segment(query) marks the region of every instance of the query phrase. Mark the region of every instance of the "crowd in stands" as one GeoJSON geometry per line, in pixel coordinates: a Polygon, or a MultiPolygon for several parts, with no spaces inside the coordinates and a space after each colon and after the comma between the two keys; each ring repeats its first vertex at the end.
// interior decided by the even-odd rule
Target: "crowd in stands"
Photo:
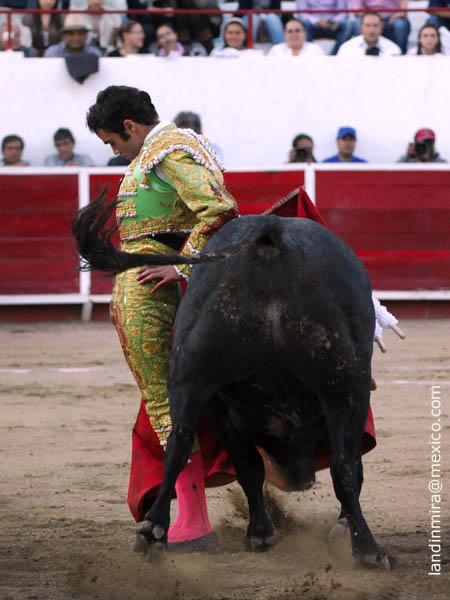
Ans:
{"type": "MultiPolygon", "coordinates": [[[[447,161],[441,157],[435,148],[435,141],[436,137],[434,131],[429,128],[422,128],[415,133],[414,141],[408,143],[406,153],[397,160],[398,163],[422,162],[431,163],[447,163],[447,161]]],[[[339,127],[336,138],[337,154],[327,158],[322,161],[324,163],[365,163],[369,161],[354,155],[357,141],[357,136],[355,128],[348,126],[339,127]]],[[[288,163],[313,163],[317,162],[314,156],[314,144],[313,139],[309,134],[301,133],[294,137],[288,156],[288,163]]]]}
{"type": "MultiPolygon", "coordinates": [[[[237,57],[247,50],[248,17],[224,15],[196,14],[163,14],[160,9],[169,8],[196,10],[219,8],[218,0],[0,0],[0,8],[13,9],[27,8],[108,11],[101,14],[19,14],[13,14],[11,37],[12,50],[23,51],[26,57],[65,57],[77,54],[93,54],[99,57],[123,57],[133,54],[150,54],[162,57],[189,56],[237,57]],[[142,13],[117,14],[112,10],[146,10],[142,13]]],[[[325,38],[335,41],[329,53],[341,57],[450,54],[450,14],[444,11],[450,7],[450,0],[429,0],[429,7],[438,11],[425,17],[417,39],[410,40],[411,25],[406,12],[407,0],[296,0],[297,13],[293,16],[268,13],[252,16],[254,42],[263,42],[265,54],[280,57],[305,57],[321,55],[325,53],[318,40],[325,38]],[[336,11],[349,10],[353,12],[322,12],[314,14],[308,10],[336,11]]],[[[280,10],[282,0],[238,0],[238,10],[280,10]]],[[[9,37],[5,14],[0,14],[0,50],[8,49],[9,37]]]]}
{"type": "MultiPolygon", "coordinates": [[[[46,166],[94,166],[94,162],[88,155],[75,152],[75,138],[68,128],[58,128],[53,137],[55,148],[55,153],[46,157],[42,163],[46,166]]],[[[408,143],[405,154],[400,157],[397,162],[402,163],[446,163],[447,161],[439,155],[435,148],[436,135],[431,128],[421,128],[415,133],[413,141],[408,143]]],[[[324,159],[322,163],[365,163],[369,161],[354,155],[357,141],[357,134],[355,128],[348,126],[338,128],[336,139],[337,154],[324,159]]],[[[14,133],[4,137],[1,144],[2,158],[0,166],[7,167],[24,167],[30,164],[22,158],[25,146],[23,139],[14,133]]],[[[314,153],[314,142],[312,137],[304,132],[294,136],[288,155],[288,163],[317,163],[314,153]]],[[[191,129],[200,134],[202,130],[200,116],[196,113],[189,111],[183,111],[174,116],[174,122],[178,127],[191,129]]],[[[126,166],[130,162],[118,154],[108,161],[107,166],[126,166]]],[[[223,152],[219,146],[212,144],[220,160],[223,161],[223,152]]]]}

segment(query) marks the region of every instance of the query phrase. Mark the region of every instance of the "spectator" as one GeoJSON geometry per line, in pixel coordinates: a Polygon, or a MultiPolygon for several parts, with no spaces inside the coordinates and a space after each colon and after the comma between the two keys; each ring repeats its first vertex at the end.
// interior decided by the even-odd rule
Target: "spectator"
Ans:
{"type": "Polygon", "coordinates": [[[349,0],[348,8],[353,10],[359,18],[353,21],[352,35],[356,37],[359,33],[361,25],[361,18],[367,9],[378,11],[382,20],[384,26],[383,33],[384,37],[390,40],[400,47],[402,54],[406,53],[408,41],[408,37],[411,29],[410,24],[406,17],[406,9],[408,4],[408,0],[349,0]],[[382,13],[383,9],[393,9],[399,11],[394,13],[382,13]]]}
{"type": "Polygon", "coordinates": [[[435,24],[427,22],[420,28],[418,36],[418,45],[409,49],[407,53],[409,55],[427,55],[427,56],[439,54],[443,54],[443,52],[439,30],[435,24]]]}
{"type": "Polygon", "coordinates": [[[286,22],[285,29],[285,36],[286,42],[274,45],[268,53],[268,56],[295,56],[307,57],[324,55],[323,49],[315,43],[306,41],[307,34],[305,26],[298,19],[292,18],[286,22]]]}
{"type": "MultiPolygon", "coordinates": [[[[352,25],[347,13],[302,13],[294,15],[305,25],[307,33],[307,41],[312,42],[314,39],[321,38],[333,39],[337,41],[329,54],[336,55],[340,46],[351,37],[352,25]]],[[[341,10],[347,8],[347,0],[296,0],[296,6],[300,11],[318,9],[324,10],[331,9],[341,10]]]]}
{"type": "MultiPolygon", "coordinates": [[[[254,14],[252,19],[253,21],[253,38],[255,42],[258,37],[258,32],[261,25],[262,24],[266,30],[268,37],[273,44],[278,44],[284,42],[283,25],[280,16],[274,13],[266,13],[262,14],[254,14]]],[[[281,0],[239,0],[238,9],[241,10],[281,10],[281,0]]],[[[248,27],[248,18],[244,16],[244,21],[246,24],[247,29],[248,27]]]]}
{"type": "Polygon", "coordinates": [[[401,51],[399,47],[391,41],[381,35],[383,28],[383,22],[380,16],[376,13],[366,13],[361,20],[361,35],[353,38],[344,43],[340,48],[337,55],[346,58],[350,57],[371,56],[393,56],[400,55],[401,51]]]}
{"type": "MultiPolygon", "coordinates": [[[[22,26],[18,23],[11,25],[12,51],[23,52],[25,57],[37,57],[38,55],[34,49],[29,47],[22,44],[22,26]]],[[[7,24],[0,27],[0,51],[8,50],[9,35],[10,35],[7,24]]]]}
{"type": "Polygon", "coordinates": [[[54,135],[54,142],[57,152],[57,154],[46,156],[44,163],[45,166],[90,166],[94,164],[93,160],[87,155],[74,153],[75,140],[70,130],[66,128],[59,128],[54,135]]]}
{"type": "MultiPolygon", "coordinates": [[[[23,18],[23,24],[30,28],[32,36],[32,46],[37,52],[39,56],[43,55],[45,50],[51,45],[59,43],[61,39],[63,24],[63,17],[59,14],[48,14],[50,13],[40,14],[25,14],[23,18]]],[[[50,10],[58,8],[58,0],[38,0],[37,7],[43,10],[50,10]]]]}
{"type": "Polygon", "coordinates": [[[44,57],[66,57],[75,54],[83,54],[81,53],[93,54],[99,57],[103,55],[99,48],[87,43],[87,40],[90,27],[85,15],[77,14],[69,14],[66,18],[64,24],[62,37],[63,41],[58,44],[51,45],[44,53],[44,57]]]}
{"type": "Polygon", "coordinates": [[[317,162],[313,154],[314,150],[314,143],[312,137],[304,133],[300,133],[294,138],[292,143],[292,147],[289,153],[288,160],[289,163],[305,163],[317,162]]]}
{"type": "Polygon", "coordinates": [[[397,162],[401,163],[412,162],[427,162],[446,163],[447,161],[439,156],[439,154],[435,150],[435,135],[434,131],[428,128],[422,128],[416,132],[414,142],[408,144],[406,155],[402,156],[397,162]]]}
{"type": "Polygon", "coordinates": [[[213,49],[210,56],[217,57],[238,57],[242,51],[246,49],[247,29],[244,21],[238,17],[233,17],[228,20],[225,26],[223,35],[224,41],[222,45],[213,49]]]}
{"type": "MultiPolygon", "coordinates": [[[[191,129],[202,136],[202,127],[201,122],[200,115],[194,112],[190,111],[181,111],[175,116],[173,120],[178,128],[187,129],[191,129]]],[[[223,152],[221,148],[215,144],[211,142],[211,147],[213,148],[217,155],[220,161],[223,162],[223,152]]]]}
{"type": "Polygon", "coordinates": [[[428,8],[433,8],[438,10],[428,19],[427,24],[435,24],[438,28],[444,26],[450,33],[450,12],[441,11],[438,9],[446,9],[444,8],[450,9],[450,0],[429,0],[429,4],[428,8]]]}
{"type": "Polygon", "coordinates": [[[147,54],[148,50],[143,47],[145,35],[142,25],[136,21],[124,21],[118,29],[113,33],[112,42],[116,49],[112,51],[107,55],[110,57],[124,57],[130,54],[147,54]]]}
{"type": "Polygon", "coordinates": [[[3,158],[2,159],[2,166],[8,167],[15,166],[29,166],[28,162],[22,160],[22,156],[24,148],[24,143],[22,138],[17,135],[12,134],[4,137],[2,141],[2,146],[1,146],[3,158]]]}
{"type": "MultiPolygon", "coordinates": [[[[121,26],[122,19],[120,14],[108,12],[110,13],[86,15],[86,21],[90,31],[88,38],[89,43],[101,49],[103,55],[107,51],[112,50],[112,35],[114,30],[121,26]]],[[[87,4],[83,8],[97,11],[105,9],[105,0],[88,0],[87,4]]]]}
{"type": "Polygon", "coordinates": [[[192,42],[184,47],[178,40],[177,34],[170,24],[166,23],[159,26],[156,30],[156,36],[157,44],[151,46],[151,51],[158,56],[165,57],[172,56],[207,56],[205,48],[200,44],[196,42],[192,42]]]}
{"type": "Polygon", "coordinates": [[[173,24],[174,17],[161,12],[161,9],[178,8],[176,0],[127,0],[128,10],[138,9],[147,11],[144,13],[128,14],[128,18],[141,23],[145,34],[144,47],[149,48],[155,37],[155,29],[163,23],[169,23],[173,24]]]}
{"type": "Polygon", "coordinates": [[[346,162],[353,162],[366,163],[367,161],[361,158],[354,156],[354,152],[356,144],[356,130],[352,127],[341,127],[338,131],[336,141],[339,153],[322,161],[325,163],[346,162]]]}
{"type": "Polygon", "coordinates": [[[127,166],[129,165],[131,161],[130,160],[123,157],[119,154],[118,156],[115,156],[108,160],[107,166],[127,166]]]}
{"type": "MultiPolygon", "coordinates": [[[[218,14],[217,15],[195,14],[180,15],[176,14],[173,20],[173,26],[178,35],[178,39],[185,47],[195,41],[203,45],[208,55],[214,47],[214,39],[220,36],[220,28],[222,21],[222,16],[218,14]]],[[[219,10],[218,0],[176,0],[177,9],[184,9],[197,10],[202,9],[215,10],[219,10]]]]}

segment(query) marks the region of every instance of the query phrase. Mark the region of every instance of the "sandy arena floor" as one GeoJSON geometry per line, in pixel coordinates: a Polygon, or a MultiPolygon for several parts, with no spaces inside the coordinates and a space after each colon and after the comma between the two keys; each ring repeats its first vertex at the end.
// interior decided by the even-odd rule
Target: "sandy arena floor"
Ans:
{"type": "Polygon", "coordinates": [[[232,600],[329,600],[443,600],[449,597],[450,582],[449,511],[450,483],[449,479],[450,321],[402,321],[408,339],[401,341],[389,331],[384,337],[389,352],[384,356],[375,347],[374,374],[379,387],[372,397],[379,446],[365,458],[365,481],[362,497],[363,510],[375,536],[388,551],[395,567],[390,573],[367,570],[354,565],[347,547],[341,555],[331,555],[325,543],[327,531],[339,511],[327,470],[318,474],[318,483],[308,492],[287,494],[269,489],[269,500],[281,540],[269,553],[253,554],[245,551],[246,510],[242,492],[236,484],[207,491],[213,525],[221,536],[223,551],[215,556],[199,555],[171,556],[157,566],[130,552],[135,527],[126,504],[131,429],[138,408],[139,393],[126,367],[112,326],[105,323],[0,324],[1,342],[0,450],[1,466],[0,497],[0,600],[170,600],[175,599],[232,600]],[[441,575],[430,576],[431,552],[429,546],[431,497],[429,489],[431,457],[431,385],[441,402],[442,520],[441,575]]]}

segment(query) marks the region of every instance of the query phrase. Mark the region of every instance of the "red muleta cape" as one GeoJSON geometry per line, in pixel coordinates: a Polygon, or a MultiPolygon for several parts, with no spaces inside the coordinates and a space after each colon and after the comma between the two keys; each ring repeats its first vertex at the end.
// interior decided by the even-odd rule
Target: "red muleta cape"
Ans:
{"type": "MultiPolygon", "coordinates": [[[[145,515],[144,505],[143,501],[145,496],[156,497],[163,479],[164,467],[163,463],[165,451],[151,425],[142,400],[135,425],[132,434],[132,454],[129,487],[127,500],[131,512],[136,521],[142,521],[145,515]]],[[[197,432],[205,467],[205,486],[210,487],[224,485],[236,479],[236,475],[228,454],[220,445],[215,435],[206,422],[202,421],[197,432]]],[[[303,189],[298,189],[291,193],[263,214],[275,214],[279,216],[307,218],[311,219],[326,227],[325,223],[319,212],[303,189]]],[[[362,453],[366,453],[375,447],[376,443],[375,432],[372,411],[370,406],[362,441],[362,453]]],[[[329,453],[319,453],[316,459],[316,471],[329,467],[329,453]]]]}

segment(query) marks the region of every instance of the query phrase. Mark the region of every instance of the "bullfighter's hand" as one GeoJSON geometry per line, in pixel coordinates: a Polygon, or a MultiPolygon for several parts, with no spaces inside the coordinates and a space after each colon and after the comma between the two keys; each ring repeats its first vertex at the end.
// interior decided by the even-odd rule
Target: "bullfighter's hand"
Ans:
{"type": "Polygon", "coordinates": [[[182,275],[179,274],[173,266],[169,265],[163,266],[148,266],[140,267],[137,271],[136,281],[142,285],[150,282],[156,279],[161,279],[153,289],[151,293],[153,293],[162,286],[183,279],[182,275]]]}

